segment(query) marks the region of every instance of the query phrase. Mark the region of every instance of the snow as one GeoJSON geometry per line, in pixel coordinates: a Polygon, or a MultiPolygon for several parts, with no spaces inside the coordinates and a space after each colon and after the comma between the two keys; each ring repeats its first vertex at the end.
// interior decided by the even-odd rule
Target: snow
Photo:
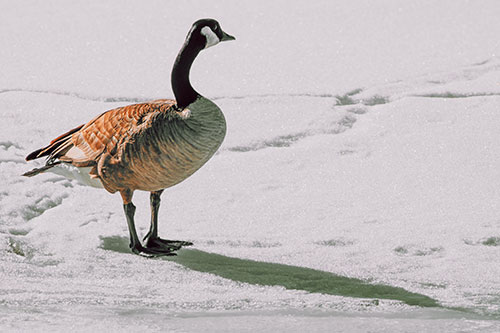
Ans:
{"type": "MultiPolygon", "coordinates": [[[[156,331],[375,331],[500,331],[500,145],[500,125],[497,115],[500,103],[500,49],[497,1],[402,2],[398,1],[286,1],[211,2],[137,1],[50,1],[0,2],[1,37],[0,124],[0,330],[119,331],[126,327],[156,331]],[[128,248],[128,233],[120,197],[49,173],[28,179],[19,175],[44,162],[25,163],[23,157],[55,137],[109,109],[149,99],[171,97],[170,68],[192,22],[203,17],[215,17],[236,40],[203,51],[192,67],[192,86],[222,107],[229,127],[225,142],[211,161],[186,181],[164,192],[160,212],[160,236],[194,241],[194,248],[181,250],[176,258],[150,259],[132,255],[128,248]]],[[[149,194],[137,192],[134,197],[139,234],[144,235],[149,227],[149,194]]]]}

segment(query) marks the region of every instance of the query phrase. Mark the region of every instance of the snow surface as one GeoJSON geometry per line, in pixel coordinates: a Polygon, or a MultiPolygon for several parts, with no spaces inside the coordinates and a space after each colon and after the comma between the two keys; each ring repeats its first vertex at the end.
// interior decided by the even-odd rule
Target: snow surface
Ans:
{"type": "MultiPolygon", "coordinates": [[[[0,66],[0,185],[0,331],[122,331],[126,328],[153,331],[285,331],[500,331],[500,306],[500,78],[499,5],[497,1],[272,1],[187,1],[53,1],[0,1],[0,66]],[[202,17],[215,17],[236,40],[202,52],[191,70],[194,87],[221,107],[227,117],[228,135],[218,154],[190,179],[164,192],[160,215],[160,236],[194,241],[195,247],[181,251],[177,258],[147,259],[129,253],[128,234],[120,197],[50,174],[25,179],[19,175],[44,161],[27,164],[23,156],[62,133],[113,107],[155,98],[172,97],[169,81],[171,65],[191,23],[202,17]]],[[[141,235],[149,229],[149,194],[136,192],[137,222],[141,235]]]]}

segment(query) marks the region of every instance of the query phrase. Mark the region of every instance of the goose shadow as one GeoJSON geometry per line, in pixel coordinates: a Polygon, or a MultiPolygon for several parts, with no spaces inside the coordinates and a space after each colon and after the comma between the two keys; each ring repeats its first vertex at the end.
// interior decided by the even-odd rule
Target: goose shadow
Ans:
{"type": "MultiPolygon", "coordinates": [[[[242,259],[216,254],[194,249],[182,249],[173,257],[165,257],[161,259],[173,262],[195,271],[213,274],[234,281],[258,285],[273,286],[281,286],[287,289],[341,296],[370,299],[384,299],[397,300],[409,305],[425,307],[441,307],[436,300],[424,295],[408,291],[403,288],[380,284],[373,284],[363,280],[334,274],[329,272],[296,266],[242,259]]],[[[128,239],[114,236],[101,238],[102,242],[101,248],[123,253],[130,253],[128,246],[128,239]]]]}

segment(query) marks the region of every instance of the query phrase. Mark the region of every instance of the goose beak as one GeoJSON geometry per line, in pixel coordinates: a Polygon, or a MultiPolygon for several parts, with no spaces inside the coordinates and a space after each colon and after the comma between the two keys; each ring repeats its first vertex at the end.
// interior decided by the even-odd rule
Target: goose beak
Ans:
{"type": "Polygon", "coordinates": [[[222,36],[221,41],[228,41],[235,40],[235,37],[232,36],[228,34],[223,31],[222,32],[222,36]]]}

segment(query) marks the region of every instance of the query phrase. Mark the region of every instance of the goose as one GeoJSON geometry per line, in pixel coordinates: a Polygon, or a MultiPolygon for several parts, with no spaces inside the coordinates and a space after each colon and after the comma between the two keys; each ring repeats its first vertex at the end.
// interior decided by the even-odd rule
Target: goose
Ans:
{"type": "Polygon", "coordinates": [[[78,180],[88,185],[104,189],[111,193],[120,192],[130,237],[130,248],[133,253],[148,257],[172,255],[183,246],[194,245],[190,242],[169,240],[158,238],[158,213],[160,205],[160,196],[164,190],[181,182],[205,164],[219,148],[226,134],[226,123],[223,113],[217,105],[194,90],[190,82],[189,75],[192,63],[200,52],[223,41],[228,41],[236,39],[222,30],[219,23],[213,19],[200,19],[193,24],[174,63],[171,75],[171,83],[175,99],[163,99],[116,108],[108,111],[52,140],[50,144],[27,155],[26,162],[42,157],[47,157],[45,165],[22,174],[29,177],[48,171],[78,180]],[[135,207],[131,200],[135,190],[150,191],[151,222],[149,230],[141,243],[136,231],[134,219],[135,207]]]}

